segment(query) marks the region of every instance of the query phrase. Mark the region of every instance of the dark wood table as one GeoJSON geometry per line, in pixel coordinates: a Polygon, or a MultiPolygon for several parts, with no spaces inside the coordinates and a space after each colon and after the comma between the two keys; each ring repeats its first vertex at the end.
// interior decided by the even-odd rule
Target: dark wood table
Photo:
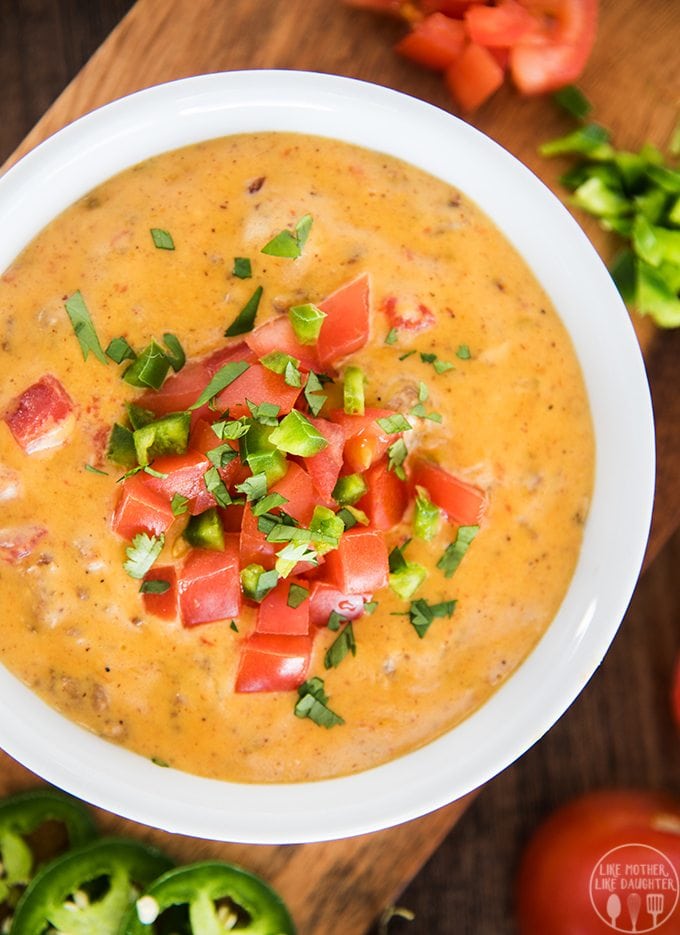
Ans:
{"type": "MultiPolygon", "coordinates": [[[[415,922],[393,921],[389,932],[428,935],[513,933],[512,885],[521,847],[540,817],[561,801],[586,789],[614,785],[680,789],[680,745],[669,714],[668,693],[673,658],[680,645],[680,597],[676,574],[680,558],[680,483],[680,401],[676,379],[680,332],[655,336],[643,323],[638,330],[646,353],[657,418],[659,467],[655,516],[645,572],[616,641],[591,683],[552,731],[519,761],[487,786],[465,812],[461,807],[412,828],[413,855],[404,851],[397,868],[379,864],[366,874],[366,892],[357,892],[357,910],[339,914],[336,924],[313,930],[358,935],[369,927],[380,909],[379,894],[386,903],[415,874],[398,901],[416,912],[415,922]],[[420,865],[444,834],[444,839],[424,867],[420,865]]],[[[148,82],[147,75],[179,76],[208,69],[271,66],[312,68],[376,80],[451,108],[437,78],[395,58],[388,47],[399,33],[399,25],[340,7],[336,0],[226,0],[170,0],[165,4],[142,0],[115,35],[103,73],[101,53],[88,66],[89,75],[99,74],[104,99],[148,82]],[[194,32],[182,47],[158,41],[161,33],[170,29],[173,7],[192,21],[194,32]],[[207,39],[201,13],[222,17],[225,23],[207,39]],[[156,11],[140,43],[139,12],[156,11]],[[145,62],[144,55],[157,56],[161,47],[163,62],[145,62]]],[[[0,0],[0,164],[5,160],[133,4],[127,0],[0,0]]],[[[680,6],[671,0],[602,0],[603,18],[596,53],[583,85],[597,102],[599,118],[612,127],[623,145],[637,146],[646,138],[663,145],[680,101],[677,48],[680,37],[680,6]]],[[[504,93],[482,110],[473,122],[519,155],[553,186],[557,172],[535,157],[536,144],[564,127],[545,102],[521,102],[504,93]]],[[[66,95],[67,109],[53,109],[26,145],[59,126],[60,114],[88,109],[91,103],[82,81],[66,95]]],[[[606,255],[611,246],[595,226],[580,218],[597,247],[606,255]]],[[[16,768],[0,760],[0,790],[12,786],[16,768]]],[[[346,849],[348,859],[362,849],[346,849]]]]}

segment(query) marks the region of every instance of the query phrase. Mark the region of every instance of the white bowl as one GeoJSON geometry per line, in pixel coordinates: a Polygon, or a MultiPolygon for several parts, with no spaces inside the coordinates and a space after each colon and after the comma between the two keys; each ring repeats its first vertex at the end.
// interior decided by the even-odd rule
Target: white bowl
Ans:
{"type": "Polygon", "coordinates": [[[386,828],[443,806],[486,782],[528,749],[560,717],[599,665],[623,617],[640,569],[651,517],[654,476],[653,418],[644,368],[628,315],[603,264],[574,220],[542,183],[503,149],[467,124],[434,107],[389,90],[350,79],[299,72],[252,71],[200,76],[152,88],[115,102],[71,124],[33,151],[0,179],[0,271],[58,213],[95,186],[126,167],[152,155],[208,138],[253,131],[297,131],[340,139],[399,157],[458,187],[482,208],[520,251],[547,292],[570,333],[583,371],[593,415],[597,451],[594,493],[577,570],[558,614],[529,658],[480,709],[452,731],[409,755],[353,776],[307,784],[245,785],[214,781],[157,766],[76,726],[40,700],[0,666],[0,744],[10,755],[47,780],[85,800],[136,821],[183,834],[237,842],[292,843],[339,838],[386,828]]]}

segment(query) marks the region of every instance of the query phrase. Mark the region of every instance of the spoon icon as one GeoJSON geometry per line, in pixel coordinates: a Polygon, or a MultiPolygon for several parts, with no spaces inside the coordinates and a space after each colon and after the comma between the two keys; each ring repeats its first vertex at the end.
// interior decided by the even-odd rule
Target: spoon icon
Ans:
{"type": "Polygon", "coordinates": [[[613,929],[617,929],[616,921],[621,914],[622,910],[621,900],[616,893],[612,893],[607,900],[606,911],[610,919],[610,924],[613,929]]]}

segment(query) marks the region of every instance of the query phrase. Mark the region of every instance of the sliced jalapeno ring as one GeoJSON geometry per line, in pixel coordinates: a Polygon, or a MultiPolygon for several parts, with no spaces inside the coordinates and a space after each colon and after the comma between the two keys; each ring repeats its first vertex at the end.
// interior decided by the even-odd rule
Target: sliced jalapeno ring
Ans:
{"type": "Polygon", "coordinates": [[[27,935],[43,935],[55,931],[78,935],[117,935],[126,912],[143,889],[172,866],[172,862],[161,852],[138,841],[114,838],[103,838],[70,851],[48,864],[38,872],[25,891],[17,906],[11,931],[27,935]]]}
{"type": "Polygon", "coordinates": [[[40,866],[71,847],[80,846],[96,836],[96,829],[90,813],[83,803],[48,787],[40,787],[12,795],[0,801],[0,924],[12,912],[23,890],[40,866]]]}
{"type": "Polygon", "coordinates": [[[241,935],[295,935],[295,927],[283,900],[262,879],[236,866],[218,861],[207,861],[176,868],[167,872],[152,884],[129,911],[121,930],[121,935],[146,935],[170,932],[186,935],[226,935],[231,932],[241,935]]]}

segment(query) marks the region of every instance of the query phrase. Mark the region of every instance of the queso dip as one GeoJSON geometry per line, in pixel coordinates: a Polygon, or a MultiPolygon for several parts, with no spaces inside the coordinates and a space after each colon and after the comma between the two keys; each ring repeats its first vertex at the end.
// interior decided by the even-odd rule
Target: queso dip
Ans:
{"type": "MultiPolygon", "coordinates": [[[[53,221],[0,277],[0,356],[2,360],[0,443],[0,661],[64,716],[158,763],[205,776],[248,782],[315,780],[364,770],[425,744],[467,717],[517,668],[550,624],[568,587],[578,555],[593,479],[593,436],[586,392],[570,340],[545,294],[513,247],[463,193],[396,159],[337,142],[289,134],[258,134],[214,140],[152,158],[101,185],[53,221]],[[235,359],[262,373],[254,337],[300,308],[331,309],[338,290],[359,283],[367,303],[368,339],[345,358],[319,366],[324,407],[312,415],[305,394],[311,368],[297,357],[303,383],[296,409],[330,439],[330,411],[349,439],[342,413],[355,406],[375,415],[367,434],[374,441],[379,411],[398,414],[409,423],[381,423],[391,447],[366,456],[380,458],[388,491],[377,506],[367,495],[346,505],[356,524],[337,541],[346,542],[381,525],[370,510],[395,511],[394,476],[403,500],[392,526],[373,533],[383,565],[390,551],[394,587],[384,586],[341,603],[335,616],[310,625],[311,648],[296,681],[322,679],[321,705],[336,717],[331,725],[300,714],[298,690],[243,690],[243,655],[257,625],[263,594],[238,594],[238,611],[207,623],[167,608],[169,593],[139,593],[143,578],[130,575],[131,536],[120,535],[123,491],[143,483],[170,502],[162,455],[136,474],[107,457],[114,423],[132,432],[124,404],[150,407],[185,375],[215,360],[210,376],[235,359]],[[169,334],[178,340],[190,361],[154,395],[120,378],[131,361],[82,355],[87,334],[66,311],[78,296],[104,349],[118,337],[136,353],[169,334]],[[433,508],[426,472],[437,468],[480,496],[475,522],[460,522],[435,503],[425,535],[416,528],[416,498],[433,508]],[[22,448],[10,427],[28,387],[58,387],[65,409],[34,443],[22,448]],[[349,621],[353,627],[333,665],[325,660],[349,621]],[[261,251],[282,233],[294,256],[261,251]],[[225,339],[225,331],[237,320],[245,329],[225,339]],[[398,568],[418,569],[404,586],[398,568]]],[[[269,475],[267,487],[254,492],[244,471],[228,489],[236,505],[212,510],[224,539],[200,552],[233,553],[236,576],[243,564],[242,510],[250,511],[284,479],[269,475]]],[[[180,573],[193,549],[185,534],[191,510],[174,498],[156,560],[145,578],[180,573]]],[[[267,401],[280,412],[252,411],[231,393],[227,418],[267,434],[288,410],[277,394],[267,401]]],[[[338,566],[339,544],[285,576],[309,592],[338,566]]],[[[334,513],[341,508],[309,467],[310,455],[283,452],[288,479],[313,476],[317,504],[334,513]]],[[[190,421],[226,422],[216,393],[190,421]]],[[[335,475],[369,477],[347,452],[335,475]]],[[[231,439],[231,448],[244,459],[242,440],[231,439]]],[[[271,548],[259,567],[271,571],[271,548]]]]}

